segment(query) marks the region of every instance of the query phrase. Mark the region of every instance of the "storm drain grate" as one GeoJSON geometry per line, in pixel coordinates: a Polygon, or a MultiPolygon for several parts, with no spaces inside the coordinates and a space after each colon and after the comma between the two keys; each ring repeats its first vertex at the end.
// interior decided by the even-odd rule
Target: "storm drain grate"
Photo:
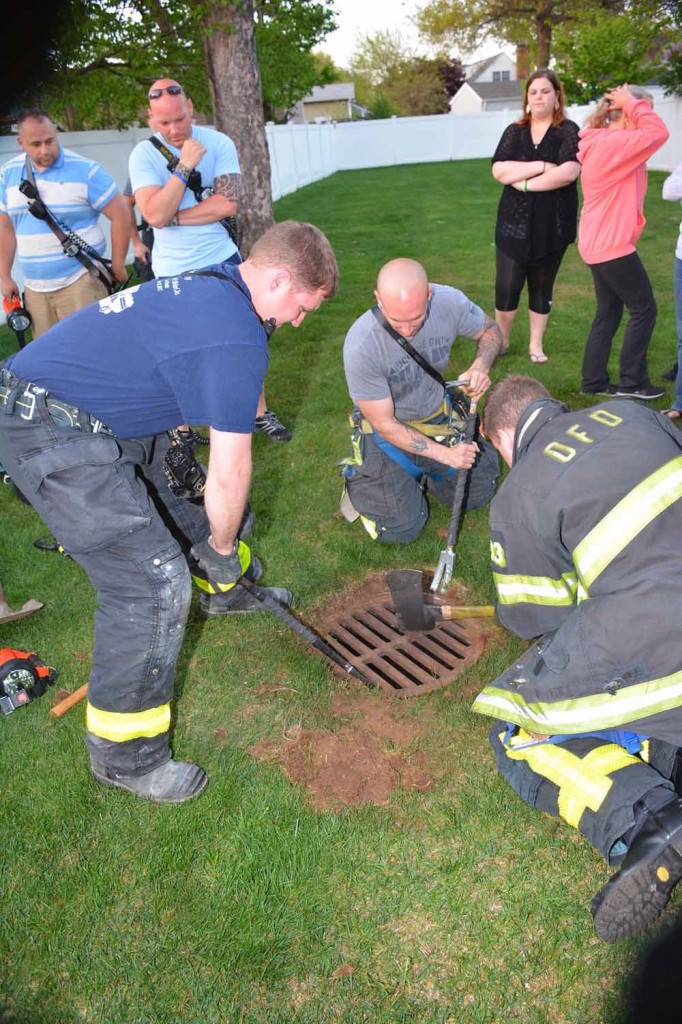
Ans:
{"type": "Polygon", "coordinates": [[[393,605],[388,602],[365,609],[346,611],[340,621],[327,627],[327,639],[330,645],[348,661],[360,670],[366,679],[392,695],[415,696],[431,692],[449,684],[467,667],[476,661],[482,652],[484,641],[473,620],[441,621],[428,631],[403,631],[398,622],[393,605]]]}

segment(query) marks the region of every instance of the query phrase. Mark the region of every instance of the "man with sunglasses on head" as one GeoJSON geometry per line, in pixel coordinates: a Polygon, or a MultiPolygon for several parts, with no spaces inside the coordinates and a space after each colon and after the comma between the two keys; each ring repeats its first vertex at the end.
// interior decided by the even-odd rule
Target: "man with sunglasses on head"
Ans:
{"type": "MultiPolygon", "coordinates": [[[[148,122],[155,136],[138,143],[130,155],[129,170],[136,205],[147,223],[154,229],[153,272],[156,277],[165,278],[224,262],[238,264],[242,261],[238,247],[223,222],[236,214],[241,193],[241,174],[236,146],[228,136],[211,128],[192,124],[193,104],[179,84],[171,79],[162,78],[154,82],[148,92],[148,122]]],[[[275,440],[288,441],[291,435],[274,413],[268,410],[262,393],[257,411],[256,428],[275,440]]]]}

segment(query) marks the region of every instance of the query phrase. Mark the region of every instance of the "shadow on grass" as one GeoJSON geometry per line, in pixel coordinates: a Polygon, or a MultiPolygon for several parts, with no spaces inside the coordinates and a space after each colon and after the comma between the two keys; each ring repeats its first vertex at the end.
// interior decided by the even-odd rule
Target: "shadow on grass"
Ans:
{"type": "Polygon", "coordinates": [[[31,995],[30,1000],[25,1001],[12,995],[5,991],[0,996],[0,1024],[77,1024],[83,1020],[82,1014],[76,1010],[69,1011],[55,1002],[54,995],[46,991],[39,992],[31,995]]]}
{"type": "Polygon", "coordinates": [[[682,1020],[682,939],[682,909],[678,908],[669,925],[643,945],[629,975],[624,978],[620,1002],[607,1019],[610,1024],[679,1024],[682,1020]]]}

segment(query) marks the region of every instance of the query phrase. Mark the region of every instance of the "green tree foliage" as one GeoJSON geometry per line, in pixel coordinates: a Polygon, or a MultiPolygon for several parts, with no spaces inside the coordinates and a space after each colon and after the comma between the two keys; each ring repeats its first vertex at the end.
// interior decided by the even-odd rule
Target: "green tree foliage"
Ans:
{"type": "Polygon", "coordinates": [[[555,28],[579,25],[592,8],[618,12],[627,8],[629,0],[431,0],[418,15],[417,21],[421,33],[430,42],[443,46],[455,46],[466,51],[472,51],[488,38],[496,38],[512,45],[526,43],[537,67],[548,67],[552,53],[552,38],[555,28]]]}
{"type": "Polygon", "coordinates": [[[458,89],[464,78],[461,62],[442,55],[429,58],[417,56],[408,48],[399,32],[387,30],[363,37],[350,62],[355,84],[357,101],[367,106],[372,117],[401,116],[414,116],[447,112],[449,99],[458,89]]]}
{"type": "MultiPolygon", "coordinates": [[[[72,0],[63,16],[58,42],[23,102],[44,105],[59,124],[68,129],[123,127],[136,121],[145,107],[145,89],[153,79],[165,74],[181,80],[198,110],[211,111],[211,102],[201,37],[202,18],[209,5],[192,0],[72,0]]],[[[310,51],[335,27],[331,0],[256,0],[254,7],[256,49],[262,72],[263,104],[270,117],[275,109],[289,106],[316,85],[334,80],[329,66],[319,64],[310,51]]]]}
{"type": "Polygon", "coordinates": [[[666,94],[682,96],[682,43],[676,42],[662,50],[657,70],[658,80],[663,87],[666,94]]]}
{"type": "Polygon", "coordinates": [[[277,120],[316,85],[323,85],[337,80],[333,62],[328,58],[321,58],[312,52],[313,48],[336,27],[333,13],[327,2],[322,3],[315,0],[259,0],[254,4],[256,17],[255,34],[256,46],[261,76],[266,120],[277,120]]]}
{"type": "Polygon", "coordinates": [[[557,58],[555,69],[561,78],[570,102],[585,103],[599,97],[611,86],[625,82],[637,84],[645,82],[652,74],[651,56],[664,36],[666,28],[665,20],[658,21],[639,8],[616,17],[604,11],[594,11],[579,25],[571,27],[570,31],[564,27],[555,34],[557,58]]]}

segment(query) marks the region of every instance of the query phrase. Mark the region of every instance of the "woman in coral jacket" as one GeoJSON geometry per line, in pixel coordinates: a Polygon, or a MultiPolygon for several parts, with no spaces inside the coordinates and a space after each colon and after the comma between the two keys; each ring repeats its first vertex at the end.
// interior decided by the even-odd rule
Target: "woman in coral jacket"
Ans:
{"type": "Polygon", "coordinates": [[[597,310],[585,348],[582,367],[582,391],[589,394],[626,396],[649,400],[661,397],[665,390],[653,386],[648,375],[646,355],[656,321],[657,307],[649,278],[635,247],[644,226],[643,203],[647,185],[646,161],[666,142],[669,133],[664,122],[653,110],[651,96],[640,87],[623,85],[607,92],[580,134],[578,159],[582,167],[583,206],[578,229],[578,249],[593,275],[597,304],[597,310]],[[614,336],[621,322],[624,306],[629,313],[620,354],[620,379],[617,387],[609,384],[608,361],[614,336]]]}

